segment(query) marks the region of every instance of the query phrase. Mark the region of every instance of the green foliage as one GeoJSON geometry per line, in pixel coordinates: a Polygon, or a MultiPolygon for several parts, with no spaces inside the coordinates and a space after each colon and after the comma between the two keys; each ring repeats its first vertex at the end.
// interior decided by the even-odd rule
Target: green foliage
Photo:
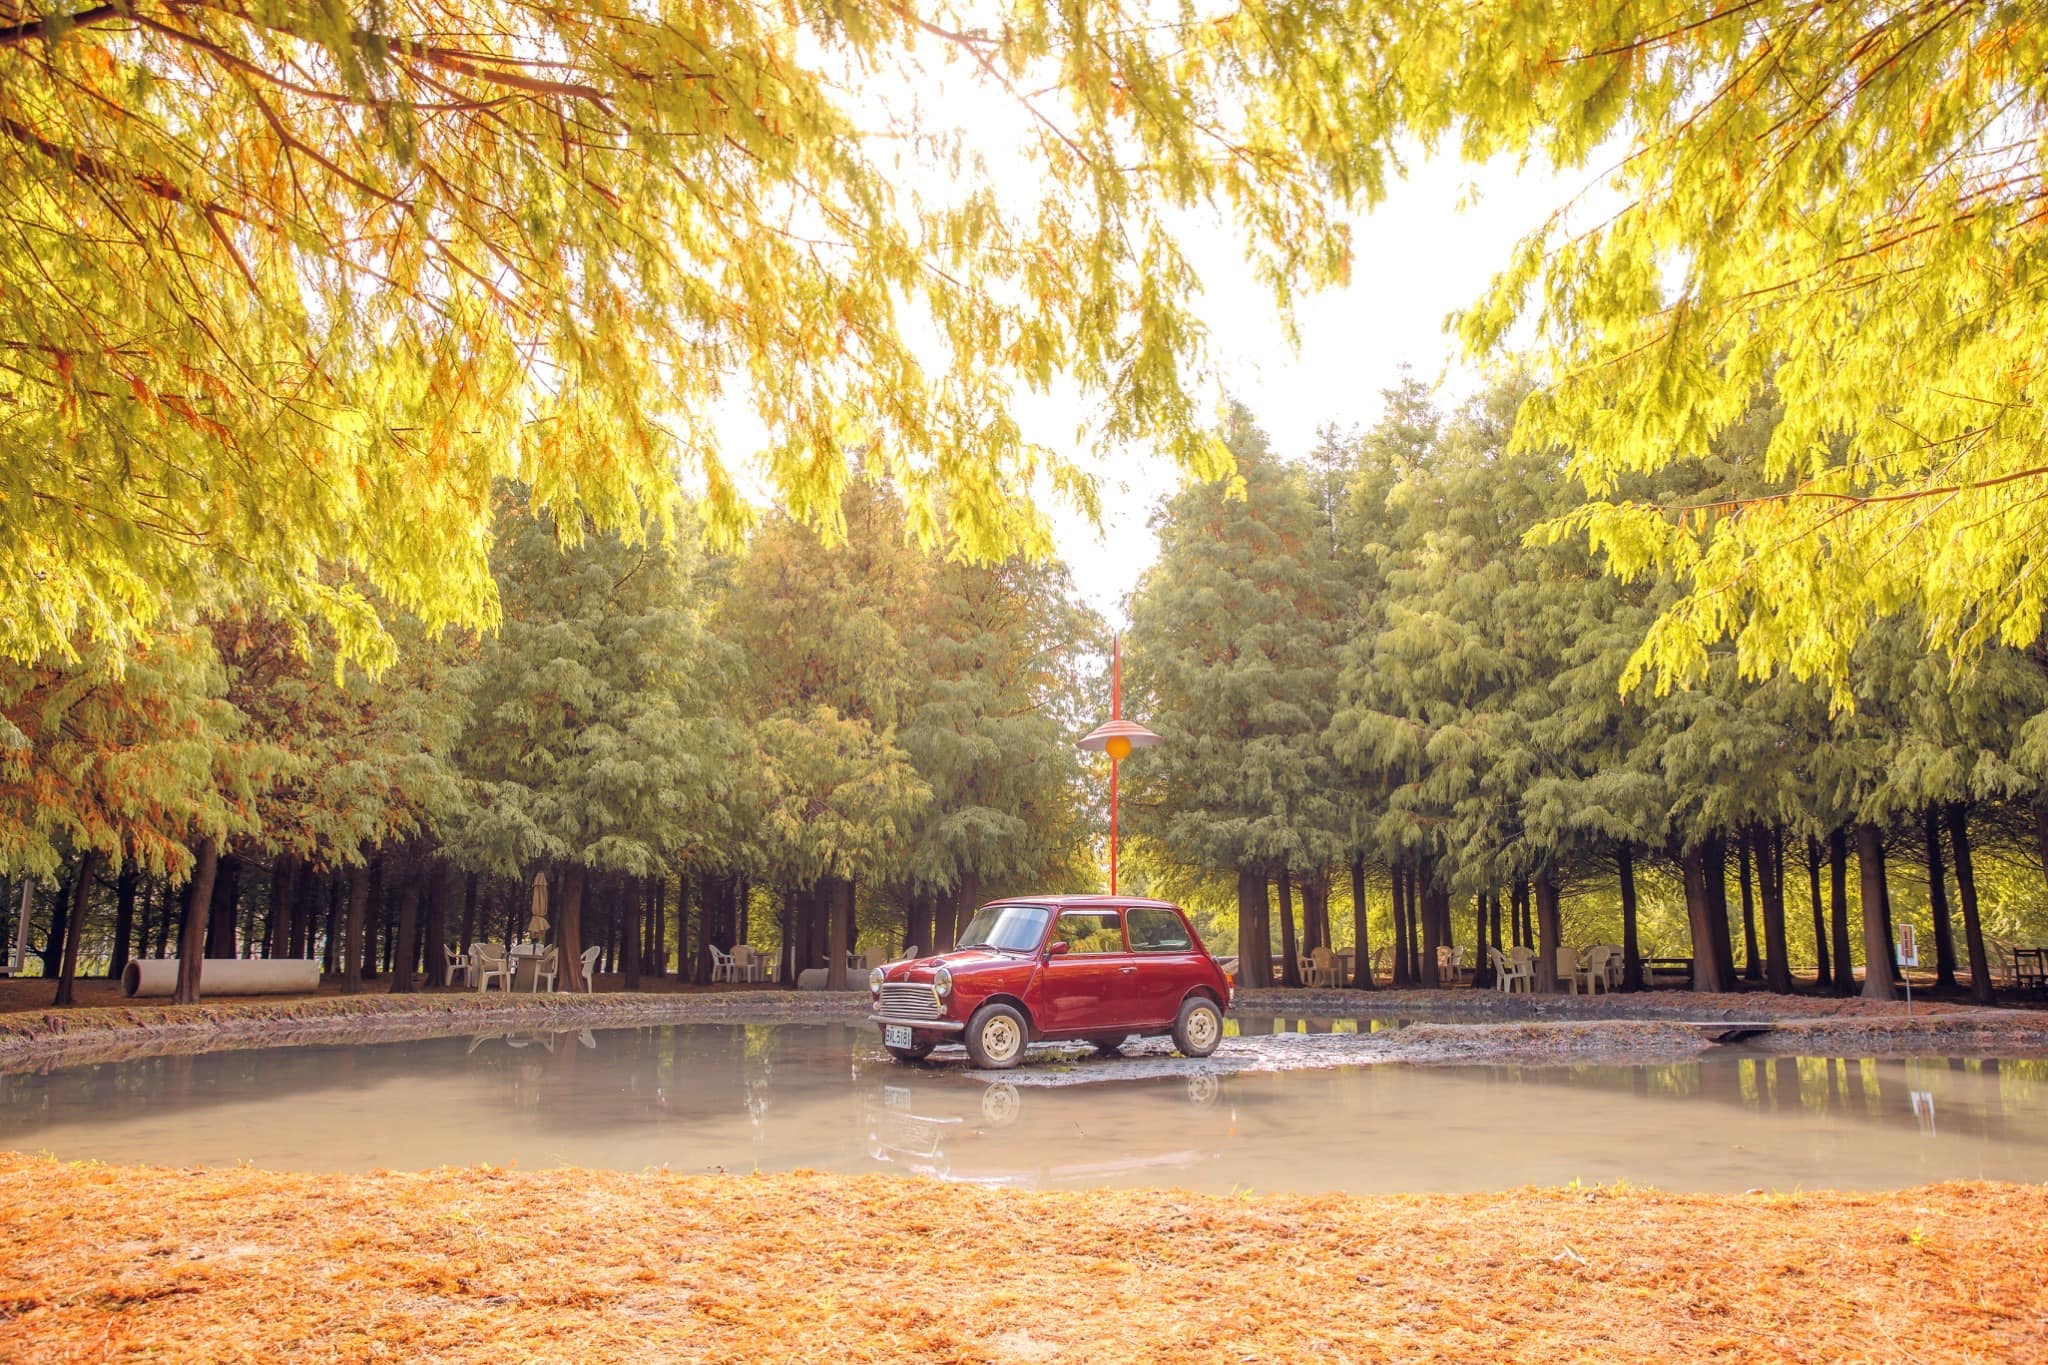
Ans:
{"type": "Polygon", "coordinates": [[[1228,433],[1242,488],[1191,483],[1172,498],[1158,520],[1161,550],[1133,598],[1129,661],[1132,713],[1165,740],[1124,767],[1133,835],[1170,850],[1170,859],[1213,871],[1245,866],[1322,868],[1339,859],[1348,842],[1322,737],[1334,681],[1333,610],[1337,585],[1326,530],[1297,472],[1276,459],[1242,407],[1230,412],[1228,433]]]}
{"type": "Polygon", "coordinates": [[[701,566],[685,535],[654,535],[636,543],[602,531],[564,537],[554,520],[513,495],[504,504],[494,559],[506,603],[504,623],[456,678],[469,707],[459,751],[468,797],[445,824],[451,855],[467,866],[513,876],[540,860],[640,876],[661,873],[706,832],[722,799],[732,794],[739,736],[715,711],[718,655],[703,637],[701,566]]]}
{"type": "Polygon", "coordinates": [[[1191,267],[1168,227],[1177,210],[1207,203],[1233,217],[1274,297],[1345,274],[1349,250],[1333,204],[1377,174],[1371,159],[1303,102],[1302,78],[1340,51],[1335,32],[1293,21],[1217,23],[1110,3],[990,11],[756,4],[546,5],[507,0],[404,6],[68,6],[33,0],[0,26],[0,169],[13,230],[0,239],[0,406],[9,453],[0,474],[0,653],[25,662],[91,638],[119,648],[141,641],[165,608],[229,595],[295,623],[322,620],[349,660],[390,662],[389,614],[484,629],[500,612],[488,558],[495,480],[517,477],[572,543],[584,530],[674,535],[690,487],[727,543],[749,523],[732,463],[758,453],[722,447],[715,414],[746,410],[766,428],[759,463],[786,510],[837,538],[849,448],[900,489],[916,536],[987,561],[1051,546],[1038,488],[1093,510],[1093,480],[1064,455],[1028,442],[1014,415],[1018,393],[1072,384],[1102,444],[1150,443],[1206,478],[1228,471],[1198,395],[1206,364],[1191,267]],[[1011,124],[1014,148],[893,97],[937,81],[1011,124]]]}
{"type": "Polygon", "coordinates": [[[1708,676],[1715,642],[1732,638],[1744,678],[1784,669],[1828,683],[1835,707],[1852,705],[1857,648],[1877,617],[1913,607],[1928,645],[1961,655],[2038,638],[2048,591],[2040,566],[2042,312],[2036,284],[2048,262],[2048,228],[2039,212],[2047,35],[2028,6],[1752,3],[1732,5],[1493,0],[1451,9],[1366,2],[1334,6],[1323,20],[1362,35],[1343,78],[1360,91],[1349,133],[1385,148],[1401,135],[1456,144],[1469,157],[1541,155],[1564,167],[1601,167],[1621,207],[1584,222],[1560,212],[1523,243],[1458,328],[1475,356],[1533,334],[1532,358],[1546,376],[1517,418],[1520,448],[1563,447],[1595,501],[1556,520],[1545,535],[1584,534],[1622,576],[1662,572],[1683,583],[1625,676],[1654,675],[1659,689],[1708,676]],[[1701,457],[1767,399],[1782,406],[1753,486],[1734,498],[1660,499],[1631,488],[1631,476],[1701,457]]]}

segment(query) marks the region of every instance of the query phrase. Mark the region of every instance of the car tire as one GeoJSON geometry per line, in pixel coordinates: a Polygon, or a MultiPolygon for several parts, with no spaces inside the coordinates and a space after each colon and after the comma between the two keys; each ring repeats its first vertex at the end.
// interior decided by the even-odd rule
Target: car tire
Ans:
{"type": "Polygon", "coordinates": [[[927,1042],[913,1044],[906,1048],[885,1045],[885,1049],[896,1061],[908,1064],[920,1063],[926,1059],[934,1049],[935,1044],[927,1042]]]}
{"type": "Polygon", "coordinates": [[[1213,1001],[1203,996],[1194,996],[1184,1002],[1171,1032],[1176,1049],[1185,1057],[1204,1058],[1214,1053],[1223,1036],[1222,1012],[1213,1001]]]}
{"type": "Polygon", "coordinates": [[[1117,1035],[1092,1038],[1087,1041],[1096,1054],[1103,1056],[1114,1056],[1119,1055],[1124,1044],[1128,1039],[1128,1035],[1117,1035]]]}
{"type": "Polygon", "coordinates": [[[986,1070],[1005,1070],[1016,1066],[1023,1057],[1029,1036],[1024,1017],[1015,1007],[998,1001],[980,1007],[969,1022],[963,1040],[970,1057],[976,1067],[986,1070]]]}

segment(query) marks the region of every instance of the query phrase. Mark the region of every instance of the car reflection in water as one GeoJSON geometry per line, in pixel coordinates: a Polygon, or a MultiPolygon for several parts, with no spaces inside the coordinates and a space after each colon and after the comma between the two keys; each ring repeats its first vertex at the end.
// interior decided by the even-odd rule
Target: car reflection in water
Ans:
{"type": "Polygon", "coordinates": [[[1120,1115],[1114,1136],[1089,1132],[1091,1086],[1020,1087],[1003,1080],[985,1084],[956,1080],[888,1082],[873,1086],[863,1099],[869,1157],[903,1173],[986,1186],[1043,1188],[1155,1183],[1158,1170],[1192,1168],[1225,1157],[1236,1133],[1237,1112],[1216,1075],[1199,1074],[1119,1086],[1123,1094],[1145,1093],[1163,1102],[1155,1124],[1136,1134],[1120,1115]]]}

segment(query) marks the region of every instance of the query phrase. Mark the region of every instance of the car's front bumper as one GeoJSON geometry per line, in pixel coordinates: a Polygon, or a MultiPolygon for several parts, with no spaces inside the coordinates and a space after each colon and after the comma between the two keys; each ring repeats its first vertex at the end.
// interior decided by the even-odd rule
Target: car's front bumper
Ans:
{"type": "Polygon", "coordinates": [[[897,1017],[877,1013],[870,1016],[867,1022],[878,1027],[888,1025],[900,1026],[922,1031],[959,1032],[964,1030],[966,1024],[950,1020],[937,1020],[897,1017]]]}

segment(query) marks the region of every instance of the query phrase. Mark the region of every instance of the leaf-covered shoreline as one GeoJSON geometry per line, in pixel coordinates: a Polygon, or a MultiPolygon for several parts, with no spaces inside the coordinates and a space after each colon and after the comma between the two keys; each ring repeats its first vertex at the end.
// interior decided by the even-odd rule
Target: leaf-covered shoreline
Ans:
{"type": "Polygon", "coordinates": [[[724,1177],[478,1168],[328,1177],[79,1164],[0,1154],[0,1354],[20,1359],[420,1358],[452,1361],[827,1360],[961,1361],[1635,1358],[1639,1360],[2019,1359],[2038,1349],[2048,1293],[2038,1269],[2048,1190],[2029,1185],[1945,1184],[1900,1192],[1682,1196],[1635,1189],[1532,1189],[1454,1196],[1200,1196],[1174,1191],[998,1192],[903,1178],[793,1175],[724,1177]]]}

